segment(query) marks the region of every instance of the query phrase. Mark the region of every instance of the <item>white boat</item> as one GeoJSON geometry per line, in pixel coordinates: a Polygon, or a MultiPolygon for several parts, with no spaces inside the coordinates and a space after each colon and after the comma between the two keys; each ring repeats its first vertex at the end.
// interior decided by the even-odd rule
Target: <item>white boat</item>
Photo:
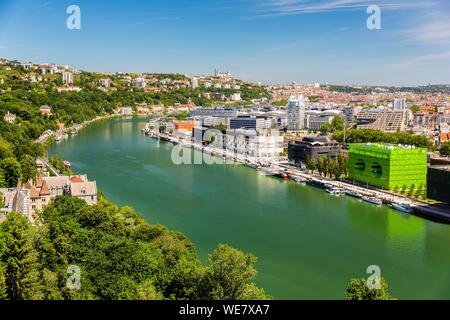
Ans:
{"type": "Polygon", "coordinates": [[[293,180],[298,183],[305,184],[307,180],[305,178],[299,177],[294,177],[293,180]]]}
{"type": "Polygon", "coordinates": [[[378,205],[382,205],[382,200],[378,198],[374,197],[367,196],[363,196],[361,199],[367,202],[378,205]]]}
{"type": "Polygon", "coordinates": [[[412,213],[412,209],[410,205],[406,203],[392,203],[391,206],[393,209],[406,213],[412,213]]]}
{"type": "Polygon", "coordinates": [[[328,188],[327,187],[326,192],[332,195],[339,196],[343,195],[345,192],[344,190],[336,187],[330,187],[332,188],[328,188]]]}
{"type": "Polygon", "coordinates": [[[351,190],[346,190],[345,193],[349,196],[355,197],[357,198],[361,198],[361,194],[358,193],[358,192],[351,190]]]}
{"type": "Polygon", "coordinates": [[[261,167],[258,171],[264,175],[272,176],[278,173],[276,170],[269,167],[261,167]]]}

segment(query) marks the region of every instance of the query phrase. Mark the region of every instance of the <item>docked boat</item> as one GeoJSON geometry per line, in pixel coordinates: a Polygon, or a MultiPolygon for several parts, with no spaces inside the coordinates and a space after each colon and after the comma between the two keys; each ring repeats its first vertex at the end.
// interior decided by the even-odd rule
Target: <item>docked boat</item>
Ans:
{"type": "Polygon", "coordinates": [[[293,180],[298,183],[302,184],[306,184],[307,180],[307,179],[300,177],[292,177],[293,180]]]}
{"type": "Polygon", "coordinates": [[[307,185],[322,189],[326,189],[325,183],[324,183],[321,181],[314,178],[312,178],[307,181],[307,185]]]}
{"type": "Polygon", "coordinates": [[[326,191],[328,193],[331,195],[340,196],[346,193],[345,192],[343,189],[335,187],[330,187],[332,188],[327,188],[326,191]]]}
{"type": "Polygon", "coordinates": [[[374,197],[367,196],[363,196],[361,199],[367,202],[377,205],[382,205],[382,200],[378,198],[374,197]]]}
{"type": "Polygon", "coordinates": [[[357,198],[361,198],[361,194],[358,193],[358,192],[351,190],[347,190],[345,191],[346,195],[357,198]]]}
{"type": "Polygon", "coordinates": [[[391,206],[394,209],[401,212],[406,213],[412,213],[412,209],[410,205],[406,203],[392,203],[391,206]]]}
{"type": "Polygon", "coordinates": [[[269,167],[261,167],[258,171],[264,175],[271,176],[272,176],[278,173],[273,169],[269,167]]]}

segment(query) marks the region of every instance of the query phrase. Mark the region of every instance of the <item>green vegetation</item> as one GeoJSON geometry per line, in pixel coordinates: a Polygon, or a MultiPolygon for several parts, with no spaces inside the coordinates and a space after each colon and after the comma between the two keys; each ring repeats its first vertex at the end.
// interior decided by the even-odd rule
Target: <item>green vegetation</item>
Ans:
{"type": "Polygon", "coordinates": [[[348,158],[347,158],[339,154],[336,158],[328,157],[320,157],[317,159],[310,156],[306,159],[306,168],[311,172],[317,172],[321,175],[325,176],[325,177],[329,176],[335,179],[339,179],[348,175],[348,158]]]}
{"type": "MultiPolygon", "coordinates": [[[[254,284],[256,258],[225,245],[220,245],[209,257],[209,265],[203,265],[198,258],[193,244],[181,233],[168,230],[165,226],[148,224],[129,207],[119,208],[99,194],[98,205],[90,206],[78,198],[59,197],[34,216],[36,225],[32,225],[25,215],[13,212],[9,213],[0,225],[0,300],[125,299],[271,299],[268,295],[254,284]],[[70,275],[67,270],[71,266],[78,266],[81,272],[81,286],[79,290],[71,290],[67,285],[70,275]]],[[[0,68],[0,77],[5,80],[0,89],[0,187],[16,187],[19,181],[25,182],[37,178],[36,157],[46,155],[46,146],[36,143],[36,139],[46,130],[57,130],[59,124],[69,125],[93,119],[97,116],[111,113],[115,109],[122,106],[134,106],[139,103],[172,105],[178,103],[211,103],[209,99],[198,98],[200,92],[195,89],[183,88],[161,93],[146,92],[129,87],[116,76],[110,76],[112,91],[104,92],[98,89],[98,80],[105,76],[83,72],[75,77],[75,84],[83,88],[81,92],[58,93],[54,87],[62,85],[61,75],[43,75],[45,81],[32,83],[24,78],[31,74],[12,62],[0,68]],[[2,118],[8,111],[16,114],[16,121],[12,124],[5,122],[2,118]],[[40,105],[49,105],[52,109],[52,116],[40,114],[40,105]]],[[[246,100],[268,96],[267,91],[261,87],[243,84],[241,91],[246,100]]],[[[48,159],[55,168],[65,175],[72,175],[59,156],[48,159]]],[[[183,75],[158,75],[157,78],[169,78],[173,80],[186,80],[183,75]]],[[[179,113],[177,119],[185,118],[186,113],[179,113]]]]}
{"type": "Polygon", "coordinates": [[[275,101],[271,104],[274,106],[286,106],[288,104],[288,100],[284,99],[282,100],[275,101]]]}
{"type": "Polygon", "coordinates": [[[381,289],[370,289],[367,285],[367,280],[363,278],[358,279],[351,279],[346,290],[345,296],[346,300],[397,300],[389,294],[388,289],[388,284],[384,278],[381,278],[380,285],[381,283],[381,289]]]}
{"type": "Polygon", "coordinates": [[[102,197],[96,206],[90,206],[80,199],[68,197],[59,197],[36,216],[39,226],[32,226],[23,214],[11,213],[0,226],[0,297],[17,300],[22,299],[128,299],[269,299],[262,289],[257,288],[252,281],[256,274],[254,267],[256,259],[250,254],[245,254],[226,245],[221,245],[209,256],[209,265],[203,266],[197,257],[193,244],[181,233],[168,230],[165,226],[148,224],[129,207],[119,208],[102,197]],[[68,277],[67,271],[69,266],[78,266],[81,272],[81,286],[79,290],[70,290],[66,285],[68,277]]]}
{"type": "MultiPolygon", "coordinates": [[[[429,150],[433,148],[433,142],[425,136],[421,135],[417,135],[412,132],[397,132],[389,133],[371,129],[352,129],[346,130],[345,137],[346,137],[345,142],[348,143],[358,143],[377,142],[381,142],[395,144],[412,145],[418,147],[428,148],[429,150]]],[[[344,135],[344,131],[338,131],[333,134],[332,139],[343,142],[344,135]]]]}
{"type": "Polygon", "coordinates": [[[440,154],[443,156],[450,156],[450,141],[447,141],[443,143],[442,144],[439,149],[440,154]]]}

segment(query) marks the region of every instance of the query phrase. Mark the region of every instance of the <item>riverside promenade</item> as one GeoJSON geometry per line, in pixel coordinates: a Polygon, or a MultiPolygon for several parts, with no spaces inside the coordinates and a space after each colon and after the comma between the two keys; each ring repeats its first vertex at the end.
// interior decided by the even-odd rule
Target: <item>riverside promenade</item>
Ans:
{"type": "MultiPolygon", "coordinates": [[[[339,188],[343,190],[355,192],[363,196],[374,197],[382,200],[383,204],[390,205],[394,203],[401,204],[408,204],[412,210],[411,214],[437,222],[442,223],[450,224],[450,207],[445,205],[432,204],[422,200],[408,197],[388,191],[374,188],[367,188],[343,181],[335,180],[321,176],[317,174],[307,172],[287,162],[280,162],[280,158],[271,160],[265,159],[259,163],[263,164],[264,168],[276,172],[288,172],[291,178],[300,178],[307,181],[314,180],[327,186],[339,188]]],[[[174,144],[178,144],[186,148],[192,148],[205,153],[238,163],[245,165],[249,165],[254,168],[258,168],[258,161],[261,159],[256,159],[222,149],[205,146],[157,132],[152,132],[149,136],[170,142],[174,144]]]]}

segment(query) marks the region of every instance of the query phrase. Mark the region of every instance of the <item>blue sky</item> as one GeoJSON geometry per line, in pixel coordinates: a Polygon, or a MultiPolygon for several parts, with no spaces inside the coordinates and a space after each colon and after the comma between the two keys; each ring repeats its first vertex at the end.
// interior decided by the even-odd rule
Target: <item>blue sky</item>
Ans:
{"type": "Polygon", "coordinates": [[[250,81],[269,83],[285,83],[295,81],[301,83],[326,83],[385,85],[413,85],[433,83],[450,83],[450,0],[223,0],[51,0],[0,0],[0,57],[24,61],[53,62],[92,71],[153,72],[178,72],[190,74],[211,74],[215,68],[232,71],[239,78],[250,81]],[[76,3],[81,9],[81,30],[67,30],[66,25],[66,7],[76,3]],[[382,30],[367,30],[367,6],[377,3],[381,8],[382,30]]]}

